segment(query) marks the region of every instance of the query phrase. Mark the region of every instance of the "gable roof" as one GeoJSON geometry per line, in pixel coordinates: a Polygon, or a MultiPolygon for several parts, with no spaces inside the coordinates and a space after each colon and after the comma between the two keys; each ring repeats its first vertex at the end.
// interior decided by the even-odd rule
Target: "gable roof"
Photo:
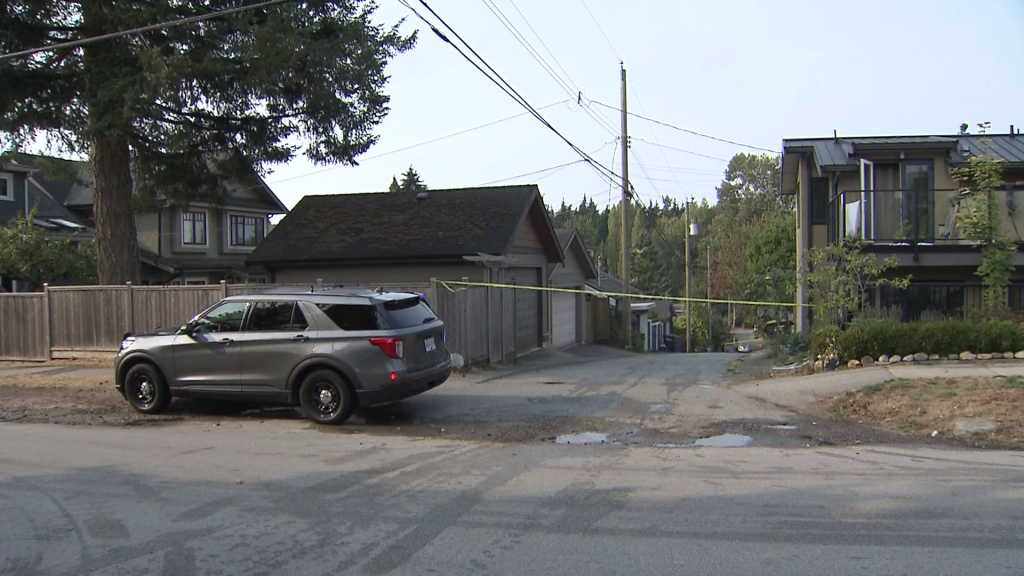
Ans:
{"type": "Polygon", "coordinates": [[[555,231],[561,248],[564,254],[574,251],[578,259],[581,263],[584,269],[584,278],[588,280],[598,278],[598,272],[588,249],[587,249],[577,228],[556,228],[555,231]]]}
{"type": "Polygon", "coordinates": [[[519,229],[530,222],[536,227],[549,261],[562,262],[562,253],[536,184],[427,191],[425,199],[417,199],[417,192],[390,192],[305,196],[257,247],[247,260],[251,263],[287,264],[400,260],[449,260],[478,255],[505,255],[509,250],[519,229]]]}
{"type": "Polygon", "coordinates": [[[55,236],[66,236],[77,235],[83,238],[92,238],[92,229],[71,211],[55,199],[37,184],[35,178],[39,173],[37,169],[16,161],[12,161],[0,167],[4,171],[23,173],[28,185],[15,191],[13,203],[3,203],[14,210],[7,209],[0,216],[0,225],[5,224],[15,217],[26,217],[34,209],[36,213],[32,223],[42,228],[49,234],[55,236]]]}
{"type": "Polygon", "coordinates": [[[961,166],[969,163],[972,157],[987,153],[1005,161],[1008,168],[1024,168],[1024,134],[959,135],[881,136],[838,138],[809,138],[787,139],[783,141],[783,194],[794,194],[796,178],[796,155],[808,153],[820,173],[850,171],[857,170],[858,162],[854,155],[858,152],[892,150],[944,150],[949,152],[951,166],[961,166]]]}
{"type": "MultiPolygon", "coordinates": [[[[91,187],[91,172],[86,162],[59,159],[27,154],[18,154],[17,158],[20,163],[33,168],[32,180],[52,198],[63,206],[72,207],[90,207],[93,202],[91,187]],[[40,157],[51,162],[68,164],[71,171],[77,172],[72,179],[65,175],[48,175],[38,166],[40,157]]],[[[256,190],[263,196],[262,200],[239,198],[232,196],[225,198],[223,205],[229,207],[260,209],[272,214],[287,213],[287,208],[259,175],[253,172],[253,185],[249,186],[232,180],[225,182],[230,193],[245,188],[256,190]]]]}

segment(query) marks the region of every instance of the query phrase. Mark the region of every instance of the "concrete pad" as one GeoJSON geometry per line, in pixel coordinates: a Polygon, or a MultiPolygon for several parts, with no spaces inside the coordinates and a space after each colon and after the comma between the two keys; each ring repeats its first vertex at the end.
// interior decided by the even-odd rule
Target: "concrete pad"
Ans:
{"type": "Polygon", "coordinates": [[[895,376],[890,372],[893,368],[874,367],[852,370],[847,370],[799,377],[764,380],[736,385],[732,389],[749,397],[792,408],[798,411],[806,409],[824,399],[852,390],[893,380],[895,376]]]}

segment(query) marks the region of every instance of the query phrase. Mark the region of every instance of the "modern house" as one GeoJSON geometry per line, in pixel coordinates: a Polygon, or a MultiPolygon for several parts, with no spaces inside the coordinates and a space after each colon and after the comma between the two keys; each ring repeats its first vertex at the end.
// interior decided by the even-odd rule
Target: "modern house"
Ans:
{"type": "MultiPolygon", "coordinates": [[[[797,197],[797,246],[800,271],[796,303],[808,304],[808,288],[803,270],[809,249],[839,242],[846,237],[861,238],[880,261],[895,255],[900,267],[890,272],[895,277],[911,277],[910,287],[904,291],[888,287],[870,291],[869,303],[880,309],[899,307],[907,320],[917,318],[926,310],[953,316],[981,306],[981,280],[975,273],[981,261],[980,249],[964,237],[958,225],[971,201],[961,191],[962,185],[953,179],[953,169],[969,165],[971,158],[986,154],[1004,161],[1003,184],[998,192],[997,218],[1002,232],[1020,244],[1024,230],[1024,210],[1018,210],[1024,198],[1015,193],[1024,189],[1024,138],[1012,128],[1007,134],[804,138],[783,140],[781,193],[797,197]]],[[[1009,299],[1011,307],[1024,310],[1024,267],[1014,273],[1009,299]]],[[[813,317],[807,306],[798,307],[797,329],[806,329],[813,317]]],[[[1024,253],[1017,252],[1017,267],[1024,265],[1024,253]]]]}
{"type": "MultiPolygon", "coordinates": [[[[191,203],[186,206],[178,205],[165,198],[157,198],[155,208],[135,215],[144,284],[208,284],[226,280],[233,282],[262,282],[267,279],[264,269],[247,267],[246,258],[262,240],[270,226],[269,217],[287,212],[287,208],[258,174],[254,173],[238,182],[233,178],[225,183],[230,192],[221,204],[191,203]]],[[[63,161],[64,169],[50,173],[42,168],[39,158],[31,155],[18,155],[18,166],[24,168],[24,179],[10,178],[16,190],[21,183],[25,186],[26,205],[38,204],[37,220],[64,226],[64,221],[82,226],[90,239],[93,223],[91,176],[87,164],[63,161]],[[55,218],[49,215],[57,213],[65,215],[55,218]]]]}
{"type": "MultiPolygon", "coordinates": [[[[565,264],[562,249],[537,186],[523,185],[460,189],[305,196],[247,258],[248,265],[266,268],[269,282],[284,284],[383,285],[429,283],[432,279],[549,287],[555,266],[565,264]]],[[[555,304],[538,289],[515,289],[514,302],[507,303],[515,316],[515,349],[519,354],[548,344],[551,335],[550,308],[555,304]]]]}

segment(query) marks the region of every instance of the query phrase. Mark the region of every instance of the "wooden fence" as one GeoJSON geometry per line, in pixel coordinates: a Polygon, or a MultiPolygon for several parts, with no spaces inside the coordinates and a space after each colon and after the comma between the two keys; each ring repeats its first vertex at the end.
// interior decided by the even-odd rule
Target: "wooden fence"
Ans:
{"type": "MultiPolygon", "coordinates": [[[[227,296],[264,291],[284,286],[263,284],[223,284],[196,286],[98,286],[46,287],[43,293],[0,294],[0,360],[43,360],[81,356],[98,353],[109,354],[116,352],[126,332],[142,333],[160,328],[180,326],[197,314],[227,296]]],[[[424,294],[434,311],[446,324],[447,346],[450,351],[462,355],[467,365],[508,361],[530,351],[517,349],[516,290],[509,288],[467,286],[449,290],[436,281],[431,283],[407,283],[372,287],[386,290],[424,294]]],[[[600,306],[602,300],[591,298],[598,305],[591,316],[586,337],[588,341],[599,341],[607,337],[609,322],[607,304],[600,306]]]]}

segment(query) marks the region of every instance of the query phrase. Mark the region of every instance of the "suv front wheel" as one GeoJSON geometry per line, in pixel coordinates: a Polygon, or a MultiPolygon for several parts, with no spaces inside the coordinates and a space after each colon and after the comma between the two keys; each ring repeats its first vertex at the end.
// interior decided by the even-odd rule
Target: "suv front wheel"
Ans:
{"type": "Polygon", "coordinates": [[[301,385],[299,391],[299,398],[302,409],[309,418],[320,424],[340,424],[350,417],[354,409],[354,396],[351,388],[338,373],[330,370],[318,370],[306,376],[301,385]]]}
{"type": "Polygon", "coordinates": [[[143,362],[133,366],[127,371],[124,381],[124,396],[133,409],[143,414],[157,414],[163,412],[167,407],[171,399],[169,390],[161,375],[153,365],[143,362]]]}

